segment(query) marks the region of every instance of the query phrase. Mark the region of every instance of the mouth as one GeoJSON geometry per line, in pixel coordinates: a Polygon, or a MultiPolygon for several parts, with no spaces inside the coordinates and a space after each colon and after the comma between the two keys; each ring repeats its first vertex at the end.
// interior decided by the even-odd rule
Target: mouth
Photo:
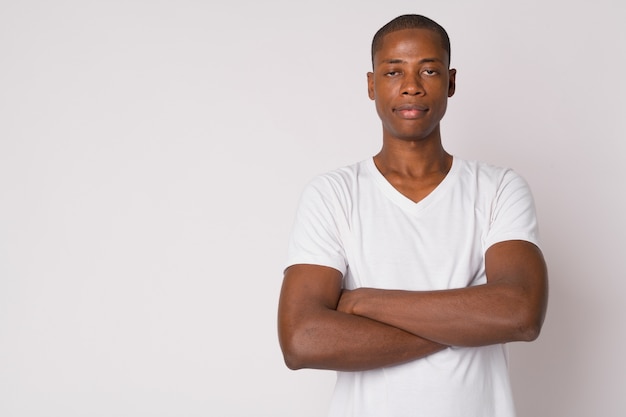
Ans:
{"type": "Polygon", "coordinates": [[[428,107],[420,105],[414,104],[404,104],[394,108],[393,111],[399,115],[403,118],[408,119],[415,119],[420,117],[428,111],[428,107]]]}

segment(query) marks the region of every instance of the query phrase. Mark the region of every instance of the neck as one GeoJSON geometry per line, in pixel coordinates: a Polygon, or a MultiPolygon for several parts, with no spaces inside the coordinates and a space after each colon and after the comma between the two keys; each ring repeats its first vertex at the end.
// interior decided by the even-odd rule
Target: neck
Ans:
{"type": "Polygon", "coordinates": [[[394,140],[384,140],[382,150],[374,157],[374,161],[380,172],[385,176],[389,174],[396,176],[416,179],[435,176],[445,176],[449,170],[452,164],[452,156],[446,152],[442,145],[440,140],[436,141],[416,141],[394,140]]]}

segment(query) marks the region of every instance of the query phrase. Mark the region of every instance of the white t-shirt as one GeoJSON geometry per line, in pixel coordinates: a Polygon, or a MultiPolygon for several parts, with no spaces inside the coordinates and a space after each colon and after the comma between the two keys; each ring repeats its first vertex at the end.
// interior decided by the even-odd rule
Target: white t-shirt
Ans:
{"type": "MultiPolygon", "coordinates": [[[[486,283],[484,254],[492,244],[507,240],[526,240],[538,245],[538,231],[533,199],[526,182],[511,170],[454,158],[450,171],[441,183],[424,199],[415,203],[397,191],[378,170],[371,159],[315,177],[303,192],[289,246],[287,266],[302,263],[328,266],[339,270],[344,275],[344,287],[350,289],[361,287],[412,290],[433,290],[459,288],[486,283]]],[[[451,347],[422,359],[400,365],[361,372],[339,372],[330,410],[329,417],[513,417],[514,413],[508,374],[506,345],[493,345],[476,348],[451,347]]]]}

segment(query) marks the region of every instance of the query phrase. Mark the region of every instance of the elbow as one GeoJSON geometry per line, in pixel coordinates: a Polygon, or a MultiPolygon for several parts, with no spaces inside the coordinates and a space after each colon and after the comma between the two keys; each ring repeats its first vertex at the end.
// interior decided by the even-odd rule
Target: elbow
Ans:
{"type": "Polygon", "coordinates": [[[280,343],[284,362],[287,367],[291,370],[296,370],[304,368],[302,358],[293,340],[285,340],[281,337],[280,343]]]}
{"type": "Polygon", "coordinates": [[[516,329],[516,335],[515,340],[520,341],[531,342],[537,339],[540,335],[543,322],[543,314],[526,314],[525,317],[520,317],[515,327],[516,329]]]}
{"type": "Polygon", "coordinates": [[[514,302],[511,303],[512,308],[509,312],[510,321],[509,319],[510,328],[513,334],[512,341],[520,341],[531,342],[537,339],[540,335],[545,318],[547,305],[545,297],[535,297],[529,301],[527,297],[516,303],[514,302]]]}
{"type": "Polygon", "coordinates": [[[287,352],[283,351],[283,356],[285,365],[291,370],[297,370],[305,368],[305,367],[302,360],[296,355],[290,352],[287,352]]]}
{"type": "Polygon", "coordinates": [[[306,350],[306,345],[294,331],[288,334],[281,333],[279,336],[279,340],[285,365],[291,370],[297,370],[307,368],[308,360],[307,361],[308,356],[306,350]]]}
{"type": "Polygon", "coordinates": [[[304,318],[294,318],[294,314],[283,314],[279,316],[278,325],[278,338],[285,365],[292,370],[297,370],[305,368],[316,369],[325,369],[325,362],[328,358],[329,350],[326,341],[328,337],[325,328],[324,322],[320,322],[320,315],[318,314],[309,312],[304,318]]]}
{"type": "Polygon", "coordinates": [[[539,337],[541,330],[541,325],[526,325],[519,329],[519,341],[531,342],[535,340],[539,337]]]}
{"type": "Polygon", "coordinates": [[[334,369],[328,367],[333,357],[333,348],[328,346],[324,341],[328,339],[320,330],[317,326],[312,326],[309,324],[304,323],[300,325],[281,333],[279,339],[285,364],[290,370],[309,369],[334,369]]]}

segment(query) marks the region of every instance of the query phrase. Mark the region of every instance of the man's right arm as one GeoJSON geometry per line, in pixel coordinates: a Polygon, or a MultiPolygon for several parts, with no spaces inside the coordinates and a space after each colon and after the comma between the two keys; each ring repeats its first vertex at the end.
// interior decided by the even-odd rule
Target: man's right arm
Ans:
{"type": "Polygon", "coordinates": [[[402,363],[421,358],[446,348],[446,346],[424,339],[394,327],[370,319],[335,311],[341,294],[341,273],[335,269],[318,265],[298,264],[290,267],[286,270],[280,297],[278,313],[278,326],[279,340],[286,364],[291,369],[309,368],[348,371],[368,370],[402,363]]]}

